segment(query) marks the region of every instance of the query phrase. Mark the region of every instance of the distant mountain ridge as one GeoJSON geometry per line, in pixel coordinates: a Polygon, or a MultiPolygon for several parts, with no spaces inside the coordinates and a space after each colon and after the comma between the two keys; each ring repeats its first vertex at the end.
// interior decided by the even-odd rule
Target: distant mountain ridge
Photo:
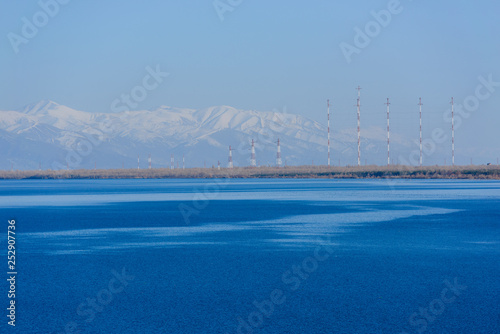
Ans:
{"type": "MultiPolygon", "coordinates": [[[[38,169],[40,164],[43,169],[82,168],[137,168],[137,156],[141,168],[148,168],[147,156],[152,155],[152,167],[170,167],[172,154],[174,158],[174,167],[181,166],[184,155],[186,167],[217,166],[219,161],[222,167],[227,166],[228,146],[232,145],[234,166],[248,166],[250,161],[250,143],[252,138],[256,141],[257,161],[260,165],[276,165],[276,141],[280,138],[283,163],[291,165],[312,164],[326,164],[327,138],[326,124],[322,124],[303,116],[274,111],[241,110],[228,106],[218,106],[201,109],[179,108],[163,106],[148,110],[126,111],[115,113],[96,113],[76,110],[49,100],[43,100],[14,111],[0,111],[0,151],[4,158],[0,163],[1,169],[38,169]]],[[[357,154],[356,133],[353,129],[332,133],[332,151],[333,163],[337,164],[339,156],[343,164],[354,164],[357,154]]],[[[366,152],[363,158],[374,160],[383,149],[385,134],[382,129],[368,128],[363,130],[363,148],[366,152]]],[[[393,144],[408,147],[412,144],[407,140],[395,138],[393,144]]]]}

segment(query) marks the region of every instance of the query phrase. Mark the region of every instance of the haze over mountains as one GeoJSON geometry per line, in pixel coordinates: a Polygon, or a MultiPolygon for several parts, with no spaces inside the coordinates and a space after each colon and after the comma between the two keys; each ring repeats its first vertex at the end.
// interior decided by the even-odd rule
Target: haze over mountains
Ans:
{"type": "MultiPolygon", "coordinates": [[[[99,113],[79,111],[49,100],[44,100],[13,111],[0,111],[0,137],[1,169],[38,169],[40,164],[42,169],[91,168],[96,164],[98,168],[137,168],[137,158],[139,154],[141,168],[148,168],[147,157],[151,154],[153,168],[170,167],[172,153],[175,160],[174,165],[182,167],[182,158],[184,154],[186,167],[216,166],[219,160],[223,168],[227,166],[229,144],[233,149],[234,166],[248,166],[250,162],[250,143],[253,138],[256,143],[257,164],[274,166],[276,162],[276,141],[280,138],[283,164],[294,165],[314,164],[327,164],[327,124],[321,124],[305,117],[280,111],[265,112],[240,110],[227,106],[212,107],[199,110],[161,106],[152,110],[128,111],[117,113],[99,113]]],[[[375,164],[386,164],[386,129],[367,127],[362,130],[362,163],[375,164]]],[[[341,165],[355,165],[357,161],[357,136],[354,128],[332,132],[332,164],[337,165],[340,157],[341,165]]],[[[396,162],[399,155],[408,161],[410,152],[418,148],[412,140],[395,135],[391,139],[392,151],[396,162]]],[[[428,157],[426,163],[430,163],[434,157],[428,157]]]]}

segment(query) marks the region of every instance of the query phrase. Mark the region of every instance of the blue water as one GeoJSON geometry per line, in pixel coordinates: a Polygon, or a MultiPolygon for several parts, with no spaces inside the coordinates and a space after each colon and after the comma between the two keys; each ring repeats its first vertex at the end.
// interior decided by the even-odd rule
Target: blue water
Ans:
{"type": "MultiPolygon", "coordinates": [[[[0,185],[0,211],[5,232],[8,219],[15,219],[17,228],[17,316],[15,331],[7,325],[7,317],[2,315],[1,331],[23,333],[189,333],[500,333],[500,182],[492,181],[280,180],[35,180],[31,181],[3,181],[0,185]]],[[[7,307],[6,293],[2,293],[2,310],[7,307]]],[[[6,238],[2,238],[1,247],[6,255],[6,238]]],[[[3,279],[2,291],[9,290],[3,279]]]]}

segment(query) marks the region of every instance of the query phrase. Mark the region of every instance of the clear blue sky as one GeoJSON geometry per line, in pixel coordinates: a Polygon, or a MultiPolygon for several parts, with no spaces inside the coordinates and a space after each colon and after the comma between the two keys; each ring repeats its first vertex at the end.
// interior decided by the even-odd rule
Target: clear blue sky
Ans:
{"type": "MultiPolygon", "coordinates": [[[[326,98],[333,99],[339,127],[351,127],[355,121],[356,85],[362,85],[363,125],[385,126],[384,104],[386,97],[391,97],[395,127],[405,133],[408,120],[416,117],[418,97],[423,97],[427,128],[440,122],[446,126],[441,117],[453,95],[459,104],[476,90],[479,76],[492,74],[494,81],[500,81],[500,3],[494,0],[478,1],[419,1],[401,0],[402,12],[393,16],[391,22],[347,63],[339,46],[343,42],[354,44],[355,26],[364,29],[368,22],[374,20],[369,12],[387,9],[389,1],[362,0],[358,1],[283,1],[245,0],[220,20],[211,0],[123,1],[73,0],[59,8],[59,12],[15,53],[7,36],[11,32],[22,36],[23,16],[30,21],[41,9],[37,1],[2,1],[0,9],[1,60],[0,65],[0,109],[16,109],[26,104],[43,99],[50,99],[80,110],[110,112],[111,101],[140,84],[148,66],[154,67],[158,64],[171,75],[138,106],[139,110],[161,105],[200,108],[216,105],[228,105],[245,109],[268,110],[287,108],[288,112],[302,114],[324,122],[326,98]]],[[[481,102],[479,110],[466,120],[460,129],[463,143],[472,147],[494,149],[488,141],[499,141],[500,136],[496,128],[500,123],[500,86],[491,98],[481,102]]]]}

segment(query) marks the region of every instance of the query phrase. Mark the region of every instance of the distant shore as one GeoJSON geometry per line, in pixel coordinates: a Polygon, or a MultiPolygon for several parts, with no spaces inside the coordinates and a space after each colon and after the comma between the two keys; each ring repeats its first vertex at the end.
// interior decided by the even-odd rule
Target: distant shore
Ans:
{"type": "Polygon", "coordinates": [[[226,178],[306,178],[329,179],[381,179],[385,178],[400,179],[500,179],[500,166],[495,165],[485,166],[430,166],[418,167],[398,165],[391,166],[332,167],[322,166],[291,166],[279,168],[275,167],[264,167],[220,168],[202,168],[168,169],[164,168],[154,169],[102,169],[92,170],[86,169],[54,171],[50,170],[34,171],[0,171],[0,179],[166,179],[173,178],[180,179],[185,178],[189,179],[226,178]]]}

